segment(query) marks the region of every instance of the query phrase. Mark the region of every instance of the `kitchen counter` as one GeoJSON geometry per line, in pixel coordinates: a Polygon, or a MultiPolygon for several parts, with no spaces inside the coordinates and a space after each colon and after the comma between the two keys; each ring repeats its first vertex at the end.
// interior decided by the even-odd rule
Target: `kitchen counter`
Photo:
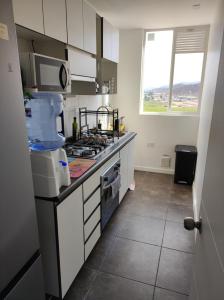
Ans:
{"type": "Polygon", "coordinates": [[[63,186],[60,190],[60,194],[56,197],[50,198],[40,197],[36,197],[36,199],[43,199],[48,201],[52,201],[58,204],[62,201],[70,194],[76,189],[89,177],[95,172],[107,161],[122,148],[133,139],[137,134],[133,132],[127,132],[126,134],[118,139],[118,137],[112,145],[104,150],[96,159],[96,163],[81,176],[80,177],[75,179],[71,179],[71,183],[68,187],[63,186]]]}

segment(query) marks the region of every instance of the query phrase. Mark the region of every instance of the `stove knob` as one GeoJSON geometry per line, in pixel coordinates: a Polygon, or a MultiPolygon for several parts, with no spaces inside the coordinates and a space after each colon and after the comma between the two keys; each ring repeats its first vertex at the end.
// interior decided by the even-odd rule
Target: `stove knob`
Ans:
{"type": "Polygon", "coordinates": [[[120,169],[120,163],[116,164],[116,166],[114,168],[115,172],[116,171],[120,169]]]}

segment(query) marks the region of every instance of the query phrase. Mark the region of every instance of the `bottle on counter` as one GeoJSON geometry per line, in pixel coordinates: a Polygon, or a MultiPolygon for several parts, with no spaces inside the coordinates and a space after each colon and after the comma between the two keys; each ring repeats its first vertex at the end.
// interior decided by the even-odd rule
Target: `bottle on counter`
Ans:
{"type": "Polygon", "coordinates": [[[77,140],[78,126],[76,117],[73,118],[72,129],[72,134],[74,142],[78,141],[77,140]]]}
{"type": "Polygon", "coordinates": [[[98,121],[98,130],[102,130],[102,124],[100,118],[98,121]]]}
{"type": "Polygon", "coordinates": [[[119,129],[120,133],[125,133],[125,129],[124,118],[126,117],[122,116],[119,121],[119,129]]]}

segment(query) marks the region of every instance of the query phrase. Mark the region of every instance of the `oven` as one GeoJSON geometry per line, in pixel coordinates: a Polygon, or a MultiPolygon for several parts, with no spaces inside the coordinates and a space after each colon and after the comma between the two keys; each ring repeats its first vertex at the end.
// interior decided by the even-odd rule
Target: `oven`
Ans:
{"type": "Polygon", "coordinates": [[[120,162],[119,160],[111,166],[101,177],[101,230],[103,230],[110,219],[114,211],[115,211],[119,204],[119,191],[121,183],[120,182],[120,162]]]}

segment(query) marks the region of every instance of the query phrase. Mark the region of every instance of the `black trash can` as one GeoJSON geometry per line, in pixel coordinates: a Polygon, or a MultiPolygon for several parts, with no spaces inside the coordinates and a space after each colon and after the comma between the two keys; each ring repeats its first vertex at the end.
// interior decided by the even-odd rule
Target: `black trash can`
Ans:
{"type": "Polygon", "coordinates": [[[176,155],[175,172],[174,179],[174,183],[192,185],[192,184],[194,180],[196,166],[197,156],[197,149],[195,146],[181,145],[176,145],[175,149],[176,155]]]}

